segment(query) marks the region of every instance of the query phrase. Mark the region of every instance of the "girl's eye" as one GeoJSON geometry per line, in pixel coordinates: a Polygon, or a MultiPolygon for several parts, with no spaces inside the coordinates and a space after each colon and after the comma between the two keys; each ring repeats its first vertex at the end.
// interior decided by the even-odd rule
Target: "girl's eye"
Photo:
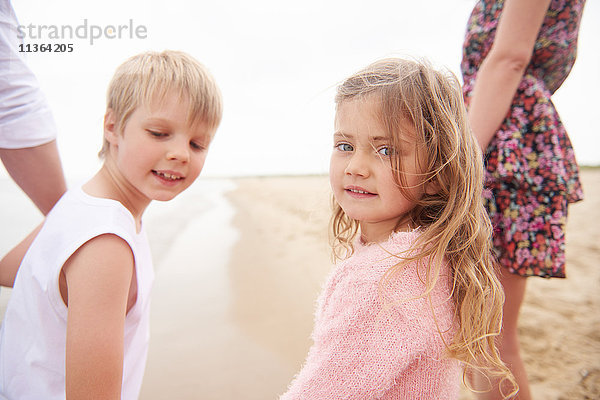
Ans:
{"type": "Polygon", "coordinates": [[[347,143],[340,143],[335,146],[338,150],[345,152],[348,152],[353,151],[353,146],[347,143]]]}
{"type": "Polygon", "coordinates": [[[391,156],[392,154],[393,153],[391,148],[387,146],[383,146],[377,150],[380,155],[385,156],[391,156]]]}

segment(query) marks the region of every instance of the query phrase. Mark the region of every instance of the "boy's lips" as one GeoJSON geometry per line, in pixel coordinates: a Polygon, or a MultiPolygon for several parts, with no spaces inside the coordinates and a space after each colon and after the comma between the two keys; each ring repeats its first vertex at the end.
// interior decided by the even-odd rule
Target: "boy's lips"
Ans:
{"type": "Polygon", "coordinates": [[[152,173],[156,176],[164,180],[173,182],[181,180],[185,178],[182,174],[175,171],[163,170],[152,170],[152,173]]]}

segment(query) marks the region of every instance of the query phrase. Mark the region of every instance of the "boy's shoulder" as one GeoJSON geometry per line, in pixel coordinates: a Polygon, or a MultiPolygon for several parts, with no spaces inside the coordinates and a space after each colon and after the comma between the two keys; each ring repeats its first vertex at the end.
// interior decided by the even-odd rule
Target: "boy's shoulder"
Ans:
{"type": "MultiPolygon", "coordinates": [[[[31,273],[43,280],[48,279],[53,280],[56,274],[76,251],[94,239],[107,234],[117,236],[127,243],[134,255],[137,264],[152,267],[150,248],[144,231],[137,233],[134,219],[130,212],[118,201],[90,196],[79,187],[68,190],[49,213],[40,231],[28,250],[23,261],[27,268],[31,268],[31,273]]],[[[110,258],[112,254],[109,248],[103,258],[110,258]]],[[[117,243],[119,242],[103,242],[104,248],[107,243],[117,243]]]]}
{"type": "Polygon", "coordinates": [[[39,233],[28,251],[28,256],[48,260],[52,257],[59,266],[81,246],[98,236],[106,234],[114,234],[127,242],[134,252],[138,250],[148,252],[147,238],[142,230],[139,234],[136,230],[135,220],[129,211],[120,203],[114,200],[90,196],[83,191],[80,186],[67,191],[50,212],[47,216],[39,233]]]}
{"type": "Polygon", "coordinates": [[[50,212],[47,217],[42,230],[47,229],[57,232],[66,231],[71,232],[101,231],[104,229],[118,229],[128,234],[136,235],[135,220],[131,214],[120,202],[111,199],[92,196],[88,194],[80,187],[76,187],[68,190],[61,198],[50,212]]]}

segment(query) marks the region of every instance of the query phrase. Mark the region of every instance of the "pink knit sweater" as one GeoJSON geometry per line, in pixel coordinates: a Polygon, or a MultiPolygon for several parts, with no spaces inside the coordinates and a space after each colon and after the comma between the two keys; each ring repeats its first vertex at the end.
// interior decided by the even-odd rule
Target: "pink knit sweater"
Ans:
{"type": "Polygon", "coordinates": [[[461,370],[459,362],[446,357],[444,344],[437,327],[443,332],[444,340],[450,342],[456,330],[454,319],[454,306],[450,297],[449,269],[445,267],[431,295],[431,305],[427,298],[418,298],[424,290],[425,267],[409,264],[386,289],[387,300],[380,299],[377,286],[385,271],[398,262],[398,258],[391,256],[409,248],[418,235],[415,231],[394,233],[386,243],[366,245],[356,242],[353,256],[338,265],[331,274],[318,301],[314,330],[312,336],[314,343],[309,352],[305,364],[280,400],[371,399],[458,399],[461,370]],[[431,309],[432,303],[436,318],[431,309]]]}

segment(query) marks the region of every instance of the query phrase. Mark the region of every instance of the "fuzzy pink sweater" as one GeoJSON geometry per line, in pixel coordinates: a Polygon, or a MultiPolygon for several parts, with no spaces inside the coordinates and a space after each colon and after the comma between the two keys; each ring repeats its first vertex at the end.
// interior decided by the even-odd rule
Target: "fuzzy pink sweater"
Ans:
{"type": "Polygon", "coordinates": [[[450,295],[449,270],[445,267],[431,295],[431,305],[427,298],[418,298],[424,291],[425,267],[411,264],[405,267],[398,277],[385,288],[386,301],[378,295],[379,282],[385,272],[399,260],[391,255],[408,249],[419,233],[414,231],[394,233],[386,243],[366,245],[356,242],[353,256],[338,265],[331,274],[318,301],[314,330],[312,336],[314,343],[309,352],[305,364],[280,400],[371,399],[458,399],[461,369],[458,361],[448,358],[445,354],[445,347],[437,327],[443,332],[444,339],[449,343],[455,333],[454,308],[450,295]]]}

